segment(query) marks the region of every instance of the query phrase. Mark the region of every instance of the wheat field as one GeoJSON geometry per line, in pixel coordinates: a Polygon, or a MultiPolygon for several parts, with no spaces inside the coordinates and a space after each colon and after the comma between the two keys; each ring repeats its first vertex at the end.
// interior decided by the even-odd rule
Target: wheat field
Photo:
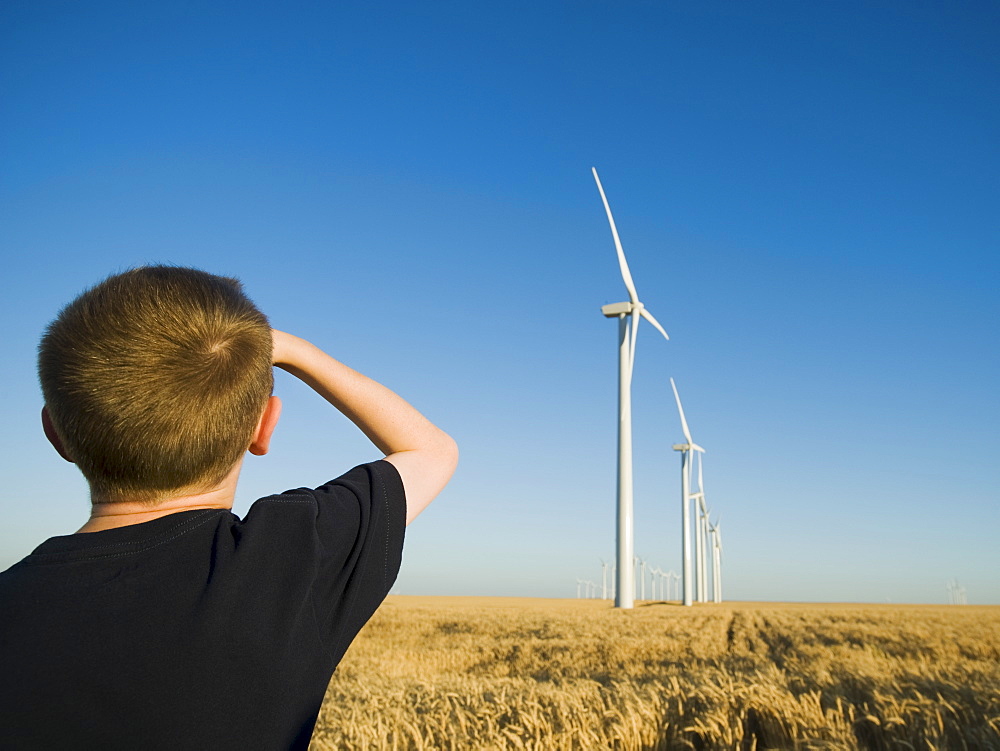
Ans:
{"type": "Polygon", "coordinates": [[[603,601],[488,598],[430,598],[391,596],[353,644],[330,684],[310,749],[700,749],[1000,749],[1000,607],[833,605],[730,603],[683,608],[674,603],[638,603],[633,611],[618,611],[603,601]]]}

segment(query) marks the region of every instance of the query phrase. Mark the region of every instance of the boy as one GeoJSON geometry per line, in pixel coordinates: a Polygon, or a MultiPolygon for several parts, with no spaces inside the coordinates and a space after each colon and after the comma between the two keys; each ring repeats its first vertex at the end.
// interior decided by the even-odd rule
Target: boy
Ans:
{"type": "Polygon", "coordinates": [[[0,747],[7,749],[306,749],[330,676],[353,638],[385,597],[397,575],[405,527],[448,482],[458,460],[455,442],[394,393],[334,360],[306,341],[272,329],[235,280],[185,268],[156,266],[135,269],[106,279],[70,303],[49,327],[39,347],[39,371],[45,403],[41,419],[45,434],[62,457],[77,464],[91,488],[91,519],[75,534],[50,539],[0,577],[0,747]],[[280,400],[272,395],[272,364],[294,374],[354,422],[385,456],[313,490],[300,489],[257,500],[242,521],[230,512],[244,453],[265,454],[280,412],[280,400]]]}

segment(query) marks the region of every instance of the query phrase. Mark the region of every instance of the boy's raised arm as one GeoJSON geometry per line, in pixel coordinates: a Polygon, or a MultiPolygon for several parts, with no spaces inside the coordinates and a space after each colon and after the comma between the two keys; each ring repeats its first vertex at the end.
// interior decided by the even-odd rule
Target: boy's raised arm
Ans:
{"type": "Polygon", "coordinates": [[[406,524],[410,523],[444,487],[454,472],[458,457],[457,445],[451,437],[434,425],[402,398],[387,388],[334,359],[304,339],[273,329],[274,365],[292,374],[304,382],[357,425],[395,467],[402,478],[407,503],[406,524]]]}

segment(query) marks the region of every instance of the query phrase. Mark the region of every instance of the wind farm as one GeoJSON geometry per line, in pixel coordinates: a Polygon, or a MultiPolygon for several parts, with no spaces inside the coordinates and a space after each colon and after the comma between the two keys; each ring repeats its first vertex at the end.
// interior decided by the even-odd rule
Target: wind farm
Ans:
{"type": "MultiPolygon", "coordinates": [[[[616,530],[615,584],[612,595],[616,608],[632,609],[636,598],[645,600],[646,562],[634,555],[634,502],[631,389],[636,357],[636,346],[640,319],[644,318],[669,342],[669,335],[639,299],[609,202],[595,166],[592,171],[607,218],[616,252],[620,274],[628,295],[628,301],[604,305],[601,309],[603,316],[618,320],[618,400],[616,530]]],[[[669,377],[686,443],[672,446],[681,455],[681,515],[680,534],[682,602],[685,606],[708,601],[708,586],[712,587],[711,602],[722,602],[721,575],[722,547],[717,524],[713,527],[705,497],[702,460],[705,449],[693,442],[674,378],[669,377]],[[692,469],[697,465],[697,490],[692,490],[692,469]],[[692,536],[695,548],[693,560],[691,546],[692,536]]],[[[602,588],[602,598],[609,597],[606,583],[602,588]]],[[[602,560],[602,580],[606,580],[606,565],[602,560]]],[[[662,570],[656,569],[658,575],[666,575],[662,570]]],[[[650,591],[655,592],[655,578],[650,591]]]]}

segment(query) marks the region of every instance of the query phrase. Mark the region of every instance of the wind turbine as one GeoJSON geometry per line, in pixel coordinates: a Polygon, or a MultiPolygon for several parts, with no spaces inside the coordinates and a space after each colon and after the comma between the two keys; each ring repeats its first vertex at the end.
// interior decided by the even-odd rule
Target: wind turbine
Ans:
{"type": "MultiPolygon", "coordinates": [[[[658,582],[659,592],[659,601],[665,601],[669,599],[669,581],[671,576],[661,568],[657,567],[651,571],[655,575],[654,582],[658,582]]],[[[653,596],[656,600],[655,587],[653,596]]]]}
{"type": "Polygon", "coordinates": [[[713,602],[721,604],[722,598],[721,573],[721,558],[722,554],[721,531],[721,519],[718,519],[714,525],[710,525],[709,529],[711,538],[713,569],[713,602]]]}
{"type": "Polygon", "coordinates": [[[635,585],[633,568],[634,546],[631,406],[631,387],[638,327],[640,317],[644,318],[668,340],[667,333],[639,300],[624,253],[610,207],[596,169],[591,169],[603,202],[616,248],[621,275],[629,296],[629,301],[602,306],[602,312],[605,317],[618,319],[619,369],[618,423],[617,506],[616,541],[617,575],[615,607],[628,609],[634,607],[635,585]]]}
{"type": "MultiPolygon", "coordinates": [[[[709,512],[708,507],[705,503],[705,493],[700,489],[694,495],[696,512],[697,542],[697,565],[695,569],[695,575],[698,585],[698,602],[708,602],[708,557],[710,553],[711,544],[709,540],[709,512]]],[[[698,454],[698,477],[701,478],[701,455],[698,454]]]]}
{"type": "MultiPolygon", "coordinates": [[[[682,472],[682,562],[683,584],[683,605],[690,606],[692,602],[691,539],[691,530],[690,505],[691,500],[699,495],[690,493],[692,452],[704,453],[704,449],[693,442],[674,379],[669,378],[678,408],[683,430],[687,443],[673,445],[673,450],[681,452],[682,472]]],[[[701,534],[697,535],[699,556],[701,551],[701,534]]]]}
{"type": "Polygon", "coordinates": [[[963,605],[967,604],[967,600],[966,591],[964,587],[960,585],[957,579],[952,579],[947,586],[950,597],[950,604],[955,605],[963,605]]]}
{"type": "Polygon", "coordinates": [[[696,459],[698,471],[698,490],[690,495],[695,502],[696,548],[696,599],[701,602],[707,602],[708,571],[707,558],[709,551],[709,521],[710,513],[706,503],[703,484],[702,459],[702,453],[697,453],[696,459]]]}
{"type": "MultiPolygon", "coordinates": [[[[704,451],[695,445],[698,451],[694,459],[697,464],[697,472],[698,490],[690,495],[695,502],[696,550],[695,581],[696,599],[701,602],[708,602],[708,572],[709,568],[707,558],[711,555],[710,530],[710,512],[707,506],[703,478],[703,455],[704,451]]],[[[682,423],[686,425],[676,388],[672,383],[682,417],[682,423]]],[[[690,433],[686,431],[686,436],[690,442],[690,433]]],[[[693,467],[692,463],[689,473],[693,467]]]]}

